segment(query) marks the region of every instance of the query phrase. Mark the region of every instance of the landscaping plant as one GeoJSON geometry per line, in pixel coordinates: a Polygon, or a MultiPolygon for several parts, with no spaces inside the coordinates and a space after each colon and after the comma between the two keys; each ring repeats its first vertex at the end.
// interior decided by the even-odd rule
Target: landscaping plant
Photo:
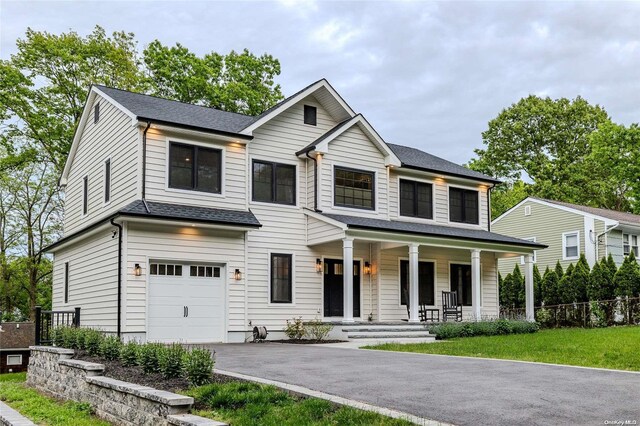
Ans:
{"type": "Polygon", "coordinates": [[[148,374],[151,373],[159,372],[159,357],[163,347],[160,343],[146,343],[139,348],[138,355],[139,355],[138,362],[139,365],[142,366],[143,371],[148,374]]]}
{"type": "Polygon", "coordinates": [[[183,373],[185,350],[180,344],[174,343],[167,347],[162,348],[159,354],[159,369],[165,378],[173,378],[178,377],[183,373]]]}
{"type": "Polygon", "coordinates": [[[324,340],[333,329],[333,325],[326,323],[322,322],[317,316],[314,320],[309,322],[305,324],[305,335],[313,340],[320,341],[324,340]]]}
{"type": "Polygon", "coordinates": [[[105,337],[102,341],[100,345],[100,355],[108,360],[116,360],[120,358],[120,353],[123,345],[119,337],[114,335],[110,335],[105,337]]]}
{"type": "Polygon", "coordinates": [[[138,365],[138,354],[140,345],[135,341],[131,340],[122,346],[120,354],[120,359],[123,365],[129,367],[138,365]]]}
{"type": "Polygon", "coordinates": [[[104,337],[103,333],[98,330],[92,329],[87,329],[85,336],[85,348],[89,355],[96,356],[100,355],[100,349],[102,341],[104,337]]]}
{"type": "Polygon", "coordinates": [[[305,328],[305,324],[304,324],[301,316],[292,320],[286,320],[286,326],[283,332],[291,339],[296,340],[300,340],[304,337],[306,332],[305,328]]]}
{"type": "Polygon", "coordinates": [[[502,335],[513,334],[534,333],[539,330],[539,325],[534,322],[499,319],[494,321],[490,321],[443,323],[429,328],[430,332],[436,334],[436,339],[440,340],[463,337],[502,335]]]}
{"type": "Polygon", "coordinates": [[[199,386],[210,382],[214,366],[213,354],[209,350],[197,348],[195,348],[184,354],[184,372],[185,370],[187,380],[194,386],[199,386]]]}

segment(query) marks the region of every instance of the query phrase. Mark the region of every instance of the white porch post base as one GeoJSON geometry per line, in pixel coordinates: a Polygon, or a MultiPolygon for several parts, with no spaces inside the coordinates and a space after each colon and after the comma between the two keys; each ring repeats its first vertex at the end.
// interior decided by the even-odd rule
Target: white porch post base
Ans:
{"type": "Polygon", "coordinates": [[[353,239],[349,238],[345,238],[343,241],[343,292],[344,290],[343,301],[344,305],[343,312],[343,323],[354,323],[353,312],[353,239]]]}
{"type": "Polygon", "coordinates": [[[481,294],[481,288],[480,290],[481,283],[480,250],[471,250],[471,268],[472,290],[472,302],[474,318],[475,321],[481,321],[481,302],[480,298],[481,294]]]}
{"type": "Polygon", "coordinates": [[[533,256],[530,254],[525,256],[525,289],[526,311],[526,319],[531,322],[535,321],[534,305],[533,270],[533,256]]]}
{"type": "Polygon", "coordinates": [[[411,244],[409,247],[409,296],[410,316],[408,321],[411,323],[419,323],[419,318],[418,312],[419,306],[419,253],[419,245],[415,244],[411,244]]]}

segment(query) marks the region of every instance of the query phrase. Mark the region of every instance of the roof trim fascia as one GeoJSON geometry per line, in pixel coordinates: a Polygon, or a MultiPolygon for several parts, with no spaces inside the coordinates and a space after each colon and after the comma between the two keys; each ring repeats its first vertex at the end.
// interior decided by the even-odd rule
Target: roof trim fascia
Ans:
{"type": "Polygon", "coordinates": [[[251,135],[253,131],[296,103],[315,92],[322,87],[329,91],[336,101],[340,104],[342,108],[346,110],[350,116],[354,116],[355,112],[351,108],[329,83],[326,79],[323,78],[306,89],[282,103],[282,104],[266,115],[258,120],[252,123],[241,131],[242,134],[251,135]]]}
{"type": "Polygon", "coordinates": [[[344,223],[334,219],[330,218],[312,210],[304,208],[303,213],[313,218],[321,221],[336,227],[344,231],[348,230],[348,225],[344,223]]]}
{"type": "Polygon", "coordinates": [[[151,123],[155,124],[157,127],[161,127],[167,130],[175,129],[188,130],[204,133],[210,135],[212,134],[227,138],[231,141],[241,143],[238,139],[249,141],[253,139],[253,136],[244,134],[222,131],[187,125],[149,118],[143,117],[137,117],[138,122],[151,123]]]}
{"type": "Polygon", "coordinates": [[[478,182],[482,182],[494,184],[499,184],[503,182],[496,179],[488,178],[490,179],[485,179],[478,177],[474,177],[453,172],[446,172],[439,170],[429,168],[407,165],[403,163],[400,169],[405,169],[422,171],[444,176],[452,176],[458,178],[470,180],[478,182]]]}

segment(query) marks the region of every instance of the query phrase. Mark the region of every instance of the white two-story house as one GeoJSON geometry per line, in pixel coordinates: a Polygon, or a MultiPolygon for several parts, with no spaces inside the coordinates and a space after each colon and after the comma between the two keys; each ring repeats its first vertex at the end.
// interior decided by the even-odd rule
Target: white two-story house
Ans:
{"type": "Polygon", "coordinates": [[[414,148],[386,143],[362,115],[354,112],[326,80],[319,80],[258,116],[248,116],[100,86],[92,86],[61,180],[65,193],[64,237],[47,249],[54,254],[53,307],[57,310],[82,308],[82,324],[139,340],[199,342],[240,342],[248,338],[252,326],[265,325],[274,338],[291,317],[348,323],[408,321],[418,322],[418,305],[440,309],[442,291],[456,290],[466,318],[498,315],[497,259],[512,256],[530,256],[543,245],[490,232],[489,193],[496,180],[414,148]]]}

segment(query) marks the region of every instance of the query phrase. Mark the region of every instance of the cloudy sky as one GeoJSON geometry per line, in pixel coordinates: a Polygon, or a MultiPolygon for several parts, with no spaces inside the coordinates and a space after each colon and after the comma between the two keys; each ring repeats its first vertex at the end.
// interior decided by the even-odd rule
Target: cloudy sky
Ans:
{"type": "Polygon", "coordinates": [[[156,38],[168,45],[179,42],[201,55],[209,51],[225,52],[247,48],[255,53],[269,52],[281,61],[282,73],[277,80],[286,96],[322,77],[327,78],[357,112],[362,112],[387,141],[417,147],[459,163],[469,161],[474,149],[482,146],[481,132],[486,129],[487,122],[503,109],[527,94],[572,98],[578,95],[604,106],[615,121],[627,124],[640,121],[640,3],[498,2],[356,2],[283,0],[278,2],[150,1],[47,1],[37,2],[0,0],[0,58],[8,58],[15,49],[15,40],[23,35],[27,27],[57,33],[71,29],[85,35],[97,24],[110,31],[121,30],[135,33],[141,48],[156,38]]]}

